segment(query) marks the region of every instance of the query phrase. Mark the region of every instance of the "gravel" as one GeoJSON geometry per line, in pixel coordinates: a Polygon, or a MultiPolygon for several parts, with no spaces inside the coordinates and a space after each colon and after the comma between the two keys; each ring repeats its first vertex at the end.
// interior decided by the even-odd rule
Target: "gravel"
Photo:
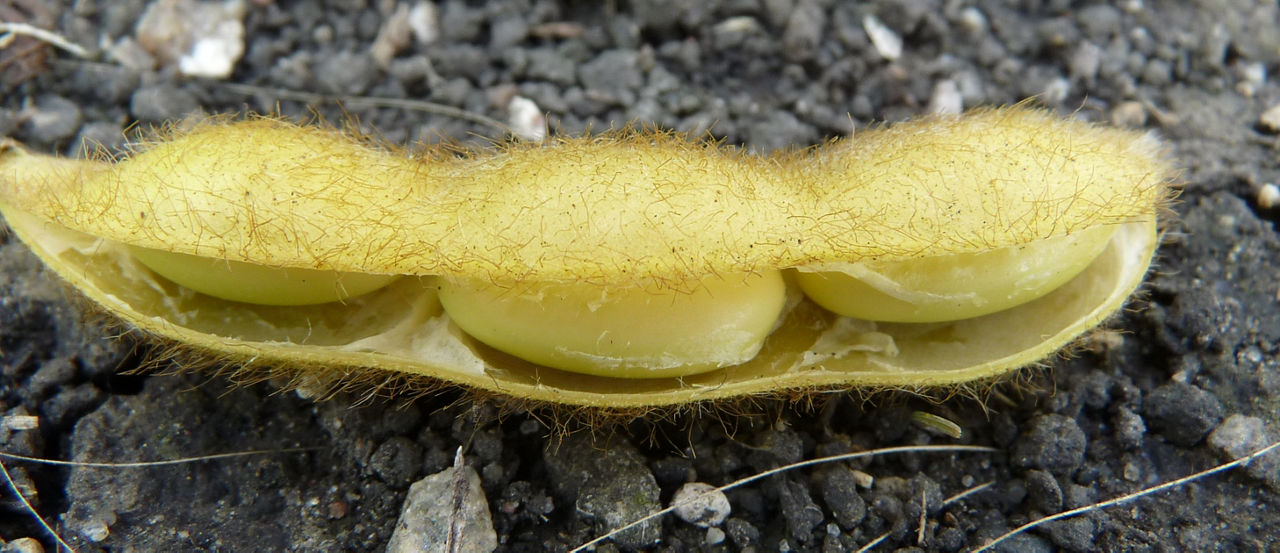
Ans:
{"type": "Polygon", "coordinates": [[[847,530],[855,529],[865,518],[867,513],[866,502],[857,490],[857,480],[851,469],[842,465],[836,465],[818,473],[817,481],[823,502],[831,512],[842,529],[847,530]]]}
{"type": "Polygon", "coordinates": [[[791,479],[786,479],[777,486],[776,493],[790,538],[802,545],[813,541],[813,529],[824,521],[824,512],[812,499],[809,486],[791,479]]]}
{"type": "Polygon", "coordinates": [[[59,143],[72,136],[79,129],[83,119],[79,106],[75,102],[60,96],[48,95],[36,99],[33,109],[25,110],[26,124],[21,138],[29,141],[45,143],[59,143]]]}
{"type": "Polygon", "coordinates": [[[709,484],[698,482],[689,482],[680,487],[676,492],[671,501],[676,516],[686,522],[705,528],[722,524],[731,511],[731,506],[725,494],[709,484]]]}
{"type": "MultiPolygon", "coordinates": [[[[1256,75],[1280,63],[1280,8],[1268,3],[1032,3],[881,0],[857,4],[816,0],[584,3],[548,1],[247,2],[245,54],[227,81],[180,77],[175,67],[123,63],[95,49],[127,43],[147,2],[53,2],[54,30],[92,51],[88,60],[50,49],[30,81],[1,83],[0,130],[38,151],[76,156],[128,148],[122,130],[180,120],[191,114],[274,110],[297,119],[352,120],[390,140],[488,145],[501,136],[480,124],[410,108],[373,107],[356,96],[435,101],[501,120],[514,94],[534,100],[553,132],[573,134],[639,121],[763,152],[808,147],[882,121],[919,116],[942,82],[951,82],[966,108],[1014,103],[1030,95],[1064,116],[1137,125],[1163,138],[1186,183],[1142,298],[1111,322],[1119,337],[1026,374],[979,401],[954,397],[941,405],[908,394],[824,395],[814,405],[762,398],[740,415],[709,409],[587,431],[556,412],[507,412],[454,390],[408,402],[361,402],[357,395],[316,403],[266,383],[236,386],[218,374],[124,375],[161,350],[85,319],[79,304],[13,237],[0,238],[0,414],[40,416],[36,430],[0,430],[0,452],[91,462],[149,461],[260,449],[275,453],[158,467],[59,469],[5,460],[18,486],[76,550],[384,551],[414,482],[451,468],[459,446],[484,495],[498,551],[565,551],[663,506],[688,481],[722,485],[759,471],[823,455],[891,446],[960,443],[997,447],[1001,453],[903,454],[802,469],[729,490],[730,517],[708,530],[672,517],[624,534],[599,550],[852,551],[887,533],[877,551],[964,551],[1038,516],[1115,497],[1249,454],[1276,439],[1280,421],[1280,267],[1277,211],[1257,204],[1259,189],[1280,181],[1273,134],[1257,124],[1261,113],[1280,102],[1280,83],[1256,75]],[[385,69],[375,61],[373,43],[386,22],[407,13],[414,37],[396,45],[385,69]],[[942,414],[964,428],[960,440],[931,434],[910,423],[914,410],[942,414]],[[893,63],[876,51],[863,25],[873,15],[904,44],[893,63]],[[947,504],[946,498],[990,484],[947,504]]],[[[1249,550],[1280,541],[1280,452],[1249,465],[1112,509],[1056,522],[1006,540],[997,551],[1172,550],[1249,550]]],[[[0,502],[0,539],[14,547],[53,543],[7,494],[0,502]]]]}
{"type": "MultiPolygon", "coordinates": [[[[1276,434],[1268,428],[1266,422],[1257,417],[1234,414],[1226,420],[1209,435],[1208,440],[1210,446],[1220,451],[1224,457],[1231,459],[1241,458],[1270,445],[1276,442],[1276,434]]],[[[1273,489],[1280,490],[1280,456],[1270,455],[1256,459],[1246,466],[1246,470],[1253,476],[1264,482],[1273,489]]]]}
{"type": "Polygon", "coordinates": [[[484,496],[479,475],[466,464],[447,469],[416,482],[411,486],[395,530],[387,546],[387,553],[489,553],[497,547],[497,537],[491,521],[489,506],[484,496]]]}
{"type": "Polygon", "coordinates": [[[378,477],[392,487],[401,488],[408,486],[417,476],[422,467],[423,461],[422,448],[412,440],[402,436],[396,436],[382,443],[374,451],[369,461],[369,467],[378,477]]]}
{"type": "Polygon", "coordinates": [[[1184,447],[1194,445],[1218,425],[1222,418],[1222,406],[1216,397],[1202,389],[1185,383],[1175,382],[1158,387],[1148,395],[1145,402],[1144,414],[1152,429],[1161,432],[1169,441],[1184,447]]]}
{"type": "Polygon", "coordinates": [[[201,107],[196,97],[190,92],[176,86],[168,85],[156,85],[139,88],[132,94],[129,104],[129,112],[137,120],[150,123],[160,123],[180,119],[188,114],[200,112],[201,107]]]}
{"type": "Polygon", "coordinates": [[[1023,434],[1013,447],[1011,459],[1014,466],[1047,470],[1056,474],[1067,474],[1078,468],[1083,461],[1087,444],[1087,436],[1074,419],[1061,415],[1049,414],[1036,417],[1029,422],[1023,434]]]}
{"type": "MultiPolygon", "coordinates": [[[[638,452],[629,442],[594,444],[589,436],[581,434],[567,439],[561,444],[545,452],[544,461],[552,487],[565,502],[574,503],[577,512],[590,521],[598,521],[610,528],[616,528],[634,521],[662,508],[659,502],[659,491],[655,478],[649,468],[640,462],[638,452]]],[[[650,522],[622,533],[614,540],[621,546],[633,548],[641,548],[653,545],[661,539],[660,524],[650,522]]]]}

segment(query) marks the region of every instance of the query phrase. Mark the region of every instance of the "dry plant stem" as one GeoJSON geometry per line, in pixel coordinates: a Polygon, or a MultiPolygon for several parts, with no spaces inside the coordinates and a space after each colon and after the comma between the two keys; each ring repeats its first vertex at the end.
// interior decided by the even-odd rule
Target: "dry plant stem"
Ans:
{"type": "Polygon", "coordinates": [[[892,532],[885,532],[858,549],[855,553],[866,553],[870,551],[889,537],[892,532]]]}
{"type": "Polygon", "coordinates": [[[52,45],[78,57],[85,58],[89,55],[85,49],[74,43],[51,31],[20,22],[0,22],[0,48],[7,46],[14,36],[28,36],[52,45]]]}
{"type": "Polygon", "coordinates": [[[918,530],[916,538],[916,545],[920,546],[924,545],[927,520],[927,511],[926,507],[927,501],[924,490],[922,491],[920,497],[920,509],[921,511],[918,522],[918,530]]]}
{"type": "Polygon", "coordinates": [[[989,481],[982,484],[977,485],[967,489],[947,498],[943,502],[944,506],[949,505],[978,492],[985,490],[995,484],[995,481],[989,481]]]}
{"type": "Polygon", "coordinates": [[[456,449],[453,465],[455,472],[452,484],[453,495],[450,499],[451,507],[451,514],[448,526],[448,534],[446,544],[446,552],[451,553],[456,553],[462,541],[461,535],[463,528],[460,513],[463,511],[467,488],[467,478],[462,446],[456,449]]]}
{"type": "MultiPolygon", "coordinates": [[[[791,464],[758,473],[738,480],[726,485],[707,491],[688,500],[693,502],[708,494],[722,492],[781,473],[806,467],[828,463],[852,460],[867,457],[904,453],[986,452],[991,453],[1001,451],[993,447],[961,445],[927,445],[923,446],[906,446],[883,448],[860,452],[818,458],[791,464]]],[[[609,532],[571,550],[570,553],[580,553],[618,534],[674,511],[675,506],[671,506],[609,532]]]]}
{"type": "MultiPolygon", "coordinates": [[[[495,119],[448,105],[425,101],[365,96],[342,96],[336,98],[340,103],[350,106],[384,107],[435,114],[470,121],[491,127],[503,133],[514,134],[511,128],[504,123],[495,119]]],[[[226,89],[243,94],[262,94],[285,100],[304,102],[315,105],[322,104],[335,98],[321,94],[278,88],[224,82],[218,81],[216,85],[226,89]]]]}
{"type": "Polygon", "coordinates": [[[993,549],[997,545],[1009,538],[1031,529],[1053,521],[1072,517],[1077,515],[1118,505],[1152,494],[1200,479],[1247,464],[1253,460],[1270,452],[1280,447],[1280,442],[1276,442],[1251,454],[1206,470],[1109,500],[1062,512],[1029,522],[1004,534],[974,550],[970,553],[979,553],[993,549]]]}
{"type": "Polygon", "coordinates": [[[183,458],[174,460],[139,462],[115,463],[105,463],[66,461],[29,457],[0,451],[0,458],[10,459],[19,461],[58,466],[68,466],[82,468],[143,468],[184,464],[223,459],[256,455],[294,453],[299,452],[320,451],[322,447],[297,447],[265,450],[254,450],[183,458]]]}

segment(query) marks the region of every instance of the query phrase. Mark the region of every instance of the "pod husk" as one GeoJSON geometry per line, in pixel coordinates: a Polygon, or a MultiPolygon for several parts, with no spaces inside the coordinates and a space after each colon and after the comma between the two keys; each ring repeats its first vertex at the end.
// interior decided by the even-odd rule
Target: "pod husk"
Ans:
{"type": "Polygon", "coordinates": [[[1141,282],[1158,243],[1156,213],[1168,200],[1171,171],[1152,139],[1137,134],[1056,119],[1038,111],[1014,108],[893,126],[815,150],[774,157],[757,157],[668,135],[632,132],[459,157],[441,152],[411,157],[371,147],[326,130],[299,127],[269,119],[204,125],[119,163],[54,161],[11,147],[0,160],[0,210],[15,233],[75,289],[134,327],[227,362],[267,363],[333,378],[373,382],[386,375],[446,382],[527,401],[622,409],[677,405],[757,394],[857,388],[926,389],[994,378],[1043,359],[1116,312],[1141,282]],[[1110,245],[1081,275],[1049,295],[1019,307],[979,318],[936,324],[873,324],[838,317],[805,300],[797,301],[754,361],[684,378],[625,379],[580,375],[537,366],[478,344],[449,321],[435,295],[432,275],[479,277],[502,283],[568,280],[612,286],[665,281],[678,288],[688,277],[970,252],[1023,243],[1098,225],[1118,227],[1110,245]],[[123,244],[279,266],[412,275],[383,290],[344,302],[308,307],[254,306],[203,296],[153,276],[133,259],[123,244]]]}
{"type": "Polygon", "coordinates": [[[1166,199],[1169,169],[1154,140],[1140,134],[1060,119],[1034,109],[981,110],[962,117],[936,117],[873,130],[815,149],[762,157],[664,132],[623,131],[592,137],[564,138],[460,156],[450,150],[432,150],[413,156],[374,147],[331,130],[261,118],[236,122],[215,120],[165,138],[123,161],[54,168],[40,161],[11,160],[0,194],[11,206],[77,231],[141,247],[275,266],[371,273],[477,278],[499,283],[567,281],[623,286],[665,281],[675,287],[713,275],[881,259],[890,260],[979,252],[1147,217],[1166,199]]]}

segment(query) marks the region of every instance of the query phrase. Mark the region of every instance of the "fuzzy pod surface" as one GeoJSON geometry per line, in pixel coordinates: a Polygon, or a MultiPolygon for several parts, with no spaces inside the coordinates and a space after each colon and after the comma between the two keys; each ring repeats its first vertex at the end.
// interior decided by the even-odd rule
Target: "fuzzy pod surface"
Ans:
{"type": "Polygon", "coordinates": [[[36,155],[10,143],[0,158],[0,210],[15,233],[72,286],[128,324],[228,363],[269,363],[327,387],[353,380],[375,383],[386,376],[450,383],[530,401],[624,409],[801,390],[939,387],[991,379],[1043,359],[1116,312],[1142,281],[1158,243],[1157,213],[1169,200],[1174,171],[1151,136],[1059,118],[1039,110],[1011,107],[896,124],[808,150],[763,157],[662,132],[626,131],[466,153],[434,149],[412,155],[328,130],[265,118],[211,121],[165,137],[121,161],[75,161],[36,155]],[[753,360],[697,374],[650,378],[615,378],[549,369],[494,350],[466,335],[445,313],[436,294],[435,278],[472,279],[516,290],[542,283],[571,283],[609,288],[661,287],[676,291],[709,277],[783,270],[824,271],[858,263],[921,260],[1015,247],[1106,226],[1116,229],[1105,249],[1077,277],[1037,300],[989,315],[939,323],[875,323],[834,315],[792,290],[788,308],[753,360]],[[405,276],[373,293],[307,307],[254,305],[199,294],[156,276],[129,254],[134,247],[279,268],[405,276]]]}

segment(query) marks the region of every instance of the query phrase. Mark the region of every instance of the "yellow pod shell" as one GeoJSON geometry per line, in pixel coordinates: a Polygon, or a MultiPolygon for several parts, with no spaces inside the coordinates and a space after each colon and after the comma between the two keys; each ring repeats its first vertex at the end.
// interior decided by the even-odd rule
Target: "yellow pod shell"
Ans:
{"type": "Polygon", "coordinates": [[[370,146],[331,130],[301,127],[270,119],[208,123],[172,136],[119,163],[61,161],[9,147],[0,158],[0,209],[15,232],[54,270],[89,297],[137,328],[216,355],[368,380],[379,374],[422,376],[528,400],[614,408],[644,407],[800,389],[942,386],[995,377],[1044,358],[1116,311],[1141,281],[1156,247],[1156,212],[1168,199],[1172,170],[1152,137],[1057,118],[1039,111],[1016,107],[894,125],[808,151],[764,158],[663,133],[631,132],[518,146],[464,156],[438,151],[412,157],[370,146]],[[661,285],[675,289],[710,275],[787,269],[838,270],[841,264],[982,252],[1102,226],[1116,226],[1115,236],[1097,260],[1062,288],[1025,305],[978,318],[931,324],[875,324],[838,317],[798,298],[753,361],[697,375],[667,378],[623,379],[565,373],[500,354],[467,337],[443,315],[430,276],[479,279],[499,284],[574,282],[605,286],[661,285]],[[129,256],[126,245],[263,265],[389,275],[419,275],[343,303],[286,307],[239,304],[196,294],[154,277],[129,256]]]}

